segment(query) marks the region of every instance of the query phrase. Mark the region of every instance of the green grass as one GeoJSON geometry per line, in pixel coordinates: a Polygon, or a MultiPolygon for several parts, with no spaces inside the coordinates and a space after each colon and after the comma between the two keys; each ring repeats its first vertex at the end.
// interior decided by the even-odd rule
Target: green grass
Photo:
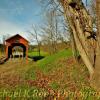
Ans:
{"type": "Polygon", "coordinates": [[[62,58],[64,58],[72,56],[72,52],[71,49],[65,49],[55,54],[48,56],[43,59],[38,61],[37,63],[40,69],[44,71],[45,71],[49,70],[47,69],[47,65],[52,64],[56,61],[62,58]]]}
{"type": "Polygon", "coordinates": [[[36,78],[36,76],[35,71],[36,71],[34,67],[32,67],[26,72],[25,77],[26,81],[27,79],[30,80],[28,79],[32,80],[35,80],[36,78]]]}
{"type": "MultiPolygon", "coordinates": [[[[32,57],[35,56],[39,56],[39,52],[35,51],[32,51],[27,54],[32,57]]],[[[41,51],[40,54],[42,56],[47,56],[49,54],[47,52],[41,51]]]]}
{"type": "Polygon", "coordinates": [[[52,82],[50,85],[52,89],[57,90],[59,88],[59,84],[55,82],[52,82]]]}

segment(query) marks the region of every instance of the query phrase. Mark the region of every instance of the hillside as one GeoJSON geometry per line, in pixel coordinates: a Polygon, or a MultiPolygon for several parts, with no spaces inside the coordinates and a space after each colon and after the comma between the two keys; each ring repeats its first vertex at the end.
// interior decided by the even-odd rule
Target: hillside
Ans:
{"type": "MultiPolygon", "coordinates": [[[[23,96],[23,92],[21,93],[22,97],[16,98],[18,99],[16,100],[24,100],[20,98],[25,98],[23,99],[28,100],[30,98],[29,100],[62,100],[66,100],[66,98],[73,99],[71,100],[76,100],[76,98],[77,96],[78,100],[82,100],[82,97],[83,99],[84,100],[96,100],[96,98],[96,97],[91,95],[85,94],[85,92],[90,92],[95,90],[91,88],[89,84],[89,75],[87,70],[83,63],[79,67],[79,64],[75,62],[72,56],[72,54],[71,49],[65,49],[53,55],[48,56],[36,62],[29,60],[29,62],[30,63],[26,64],[24,59],[20,60],[16,59],[17,60],[10,60],[3,65],[0,65],[0,77],[1,75],[0,80],[2,80],[2,82],[0,82],[0,89],[1,91],[5,89],[6,89],[6,91],[10,92],[10,93],[21,90],[21,91],[25,91],[25,90],[29,91],[28,96],[24,97],[23,96]],[[73,96],[74,94],[71,93],[75,93],[77,90],[77,93],[82,92],[84,96],[83,97],[81,96],[77,94],[75,94],[75,96],[73,96]],[[91,98],[95,98],[95,99],[91,99],[91,98]],[[67,93],[69,92],[70,94],[67,93]],[[56,98],[58,99],[53,99],[56,98]],[[58,96],[59,95],[61,96],[58,96]]],[[[4,100],[6,99],[4,98],[8,98],[14,100],[17,99],[15,98],[17,97],[11,97],[8,95],[1,99],[4,100]]]]}

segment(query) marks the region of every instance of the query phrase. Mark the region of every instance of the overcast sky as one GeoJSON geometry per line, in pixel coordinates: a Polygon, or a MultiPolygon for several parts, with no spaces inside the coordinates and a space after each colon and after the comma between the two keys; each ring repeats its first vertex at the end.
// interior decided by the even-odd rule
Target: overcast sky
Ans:
{"type": "MultiPolygon", "coordinates": [[[[41,6],[39,2],[37,1],[39,0],[0,0],[0,37],[1,39],[2,35],[7,34],[13,35],[16,34],[20,34],[25,37],[27,37],[27,32],[25,31],[29,30],[32,25],[33,24],[40,25],[42,21],[41,10],[41,6]]],[[[82,0],[84,1],[86,0],[82,0]]]]}

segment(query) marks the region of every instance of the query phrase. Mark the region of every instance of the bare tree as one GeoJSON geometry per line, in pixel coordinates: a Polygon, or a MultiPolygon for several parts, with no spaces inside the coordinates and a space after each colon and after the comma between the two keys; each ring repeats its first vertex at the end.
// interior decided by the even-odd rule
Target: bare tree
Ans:
{"type": "Polygon", "coordinates": [[[60,9],[56,7],[59,7],[57,5],[53,5],[53,7],[48,10],[50,11],[47,10],[45,18],[45,22],[46,22],[44,26],[42,26],[42,33],[44,33],[42,37],[42,40],[46,42],[47,44],[48,42],[49,47],[49,51],[50,49],[51,53],[54,53],[58,51],[57,43],[58,44],[60,42],[67,44],[68,38],[70,35],[69,36],[69,31],[67,27],[67,24],[65,24],[64,16],[63,15],[61,11],[62,10],[58,10],[60,9]]]}
{"type": "Polygon", "coordinates": [[[46,25],[45,25],[42,27],[42,30],[44,34],[43,34],[43,36],[42,36],[43,38],[42,39],[43,41],[47,41],[48,44],[50,49],[50,53],[55,53],[57,51],[57,21],[55,20],[55,12],[54,11],[50,11],[50,12],[46,13],[46,25]],[[56,22],[55,21],[56,21],[56,22]],[[45,38],[44,38],[45,37],[45,38]]]}
{"type": "Polygon", "coordinates": [[[96,41],[95,40],[95,38],[94,40],[91,36],[91,39],[88,39],[88,37],[92,35],[93,32],[92,27],[92,21],[90,16],[86,10],[82,2],[79,0],[76,2],[69,0],[67,1],[61,0],[61,3],[64,9],[66,21],[67,19],[69,22],[69,24],[71,28],[75,43],[80,54],[84,62],[89,70],[91,76],[93,74],[94,70],[93,66],[94,64],[94,50],[95,49],[91,48],[95,46],[91,43],[96,41]]]}
{"type": "Polygon", "coordinates": [[[40,35],[37,30],[35,25],[32,25],[32,31],[28,31],[29,34],[30,32],[30,38],[32,39],[29,39],[33,42],[36,42],[39,55],[40,57],[41,53],[40,55],[40,49],[41,43],[40,38],[39,40],[40,35]]]}

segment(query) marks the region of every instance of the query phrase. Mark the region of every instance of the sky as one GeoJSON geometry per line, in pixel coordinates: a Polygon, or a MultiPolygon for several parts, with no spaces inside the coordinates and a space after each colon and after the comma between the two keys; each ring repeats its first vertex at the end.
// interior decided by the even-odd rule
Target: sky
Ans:
{"type": "Polygon", "coordinates": [[[41,8],[40,4],[38,0],[0,0],[0,37],[1,39],[2,35],[8,34],[10,35],[19,34],[27,38],[27,34],[28,36],[27,32],[30,28],[32,25],[33,24],[37,24],[37,25],[41,23],[42,19],[41,14],[40,16],[41,12],[41,8]]]}
{"type": "MultiPolygon", "coordinates": [[[[19,34],[26,38],[28,37],[28,35],[27,31],[30,30],[30,29],[32,25],[32,24],[39,25],[43,22],[42,16],[41,13],[41,6],[39,2],[39,0],[0,0],[0,39],[2,39],[2,36],[5,35],[9,34],[9,37],[11,34],[11,36],[15,34],[19,34]]],[[[82,0],[84,1],[86,0],[82,0]]]]}

